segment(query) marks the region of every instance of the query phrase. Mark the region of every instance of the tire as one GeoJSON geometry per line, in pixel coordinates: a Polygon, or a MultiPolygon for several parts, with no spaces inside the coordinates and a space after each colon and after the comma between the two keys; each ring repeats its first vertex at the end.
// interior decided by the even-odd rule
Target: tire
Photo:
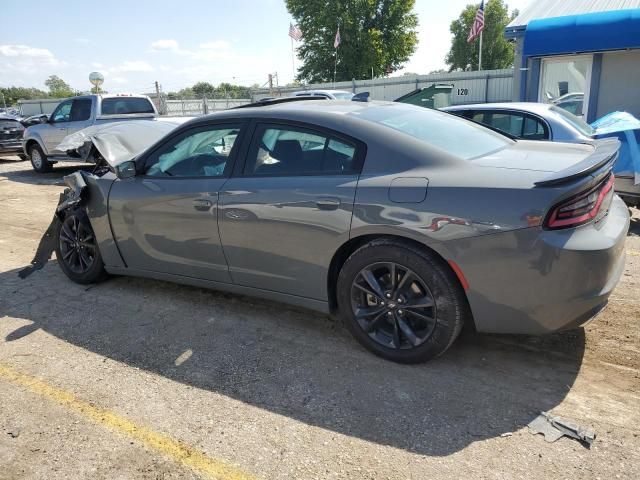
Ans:
{"type": "Polygon", "coordinates": [[[32,166],[34,170],[39,173],[46,173],[52,171],[52,164],[48,161],[46,156],[38,144],[33,144],[29,149],[29,155],[32,166]]]}
{"type": "Polygon", "coordinates": [[[458,336],[464,324],[471,316],[465,294],[457,278],[446,263],[434,255],[402,241],[382,239],[374,241],[358,249],[346,261],[339,274],[337,284],[337,295],[339,315],[356,340],[373,353],[386,359],[400,363],[421,363],[439,356],[449,348],[458,336]],[[395,279],[395,288],[391,282],[392,275],[395,279]]]}
{"type": "Polygon", "coordinates": [[[19,155],[18,153],[18,157],[20,158],[20,161],[26,161],[28,159],[27,155],[20,153],[19,155]]]}
{"type": "Polygon", "coordinates": [[[96,283],[105,279],[107,275],[94,233],[86,214],[81,210],[76,210],[68,213],[64,219],[58,223],[55,234],[56,242],[55,252],[59,264],[64,273],[73,281],[80,284],[87,284],[96,283]]]}

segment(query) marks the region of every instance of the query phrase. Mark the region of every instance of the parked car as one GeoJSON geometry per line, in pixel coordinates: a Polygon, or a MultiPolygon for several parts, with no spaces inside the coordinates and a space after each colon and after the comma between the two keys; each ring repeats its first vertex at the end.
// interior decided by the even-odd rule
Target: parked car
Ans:
{"type": "Polygon", "coordinates": [[[369,100],[370,92],[362,92],[355,94],[351,92],[338,90],[308,90],[295,92],[291,95],[294,97],[319,97],[332,100],[355,101],[360,101],[365,102],[369,100]]]}
{"type": "MultiPolygon", "coordinates": [[[[626,206],[613,192],[612,164],[620,144],[616,139],[580,145],[512,140],[477,124],[437,111],[400,103],[299,101],[287,99],[211,114],[186,122],[139,154],[110,159],[110,168],[93,174],[81,170],[64,178],[68,187],[57,208],[56,253],[60,267],[71,280],[83,284],[101,281],[108,273],[160,279],[262,297],[339,315],[356,339],[369,350],[392,361],[409,363],[428,360],[448,350],[465,323],[481,332],[540,334],[581,325],[601,311],[624,270],[624,244],[630,220],[626,206]]],[[[93,144],[102,151],[127,142],[127,130],[122,128],[121,137],[93,144]]]]}
{"type": "MultiPolygon", "coordinates": [[[[519,139],[577,143],[590,143],[594,141],[596,131],[582,119],[557,105],[528,102],[516,102],[512,103],[495,103],[451,106],[441,109],[451,113],[491,127],[519,139]]],[[[640,185],[635,185],[635,176],[633,172],[620,172],[615,174],[615,190],[629,206],[640,206],[640,185]]],[[[574,97],[567,97],[568,102],[574,97]]]]}
{"type": "Polygon", "coordinates": [[[60,161],[77,161],[77,159],[71,158],[56,149],[57,145],[68,135],[92,125],[109,122],[139,119],[153,119],[157,117],[156,109],[150,99],[144,95],[87,95],[75,97],[62,101],[53,112],[51,116],[40,116],[41,123],[28,128],[23,139],[23,151],[30,159],[34,170],[38,172],[46,172],[51,170],[53,164],[60,161]]]}
{"type": "Polygon", "coordinates": [[[22,152],[22,138],[25,128],[21,121],[12,114],[0,114],[0,154],[16,154],[23,160],[27,159],[22,152]]]}

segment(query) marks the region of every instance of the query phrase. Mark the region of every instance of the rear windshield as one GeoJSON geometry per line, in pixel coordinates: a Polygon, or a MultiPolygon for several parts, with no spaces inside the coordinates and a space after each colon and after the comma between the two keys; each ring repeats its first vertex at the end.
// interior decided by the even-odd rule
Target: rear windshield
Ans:
{"type": "Polygon", "coordinates": [[[145,98],[125,97],[115,97],[111,98],[106,98],[102,100],[102,115],[118,115],[155,113],[153,107],[153,106],[149,100],[145,98]]]}
{"type": "Polygon", "coordinates": [[[593,128],[581,118],[573,114],[562,108],[555,106],[551,106],[550,109],[562,117],[582,134],[586,136],[591,136],[596,132],[593,128]]]}
{"type": "Polygon", "coordinates": [[[339,100],[351,100],[351,99],[354,95],[354,94],[347,92],[332,92],[334,97],[339,100]]]}
{"type": "Polygon", "coordinates": [[[353,113],[360,118],[381,124],[409,135],[450,154],[466,160],[486,155],[503,148],[513,143],[508,137],[501,135],[481,126],[453,115],[421,107],[401,106],[397,104],[372,108],[367,108],[353,113]]]}

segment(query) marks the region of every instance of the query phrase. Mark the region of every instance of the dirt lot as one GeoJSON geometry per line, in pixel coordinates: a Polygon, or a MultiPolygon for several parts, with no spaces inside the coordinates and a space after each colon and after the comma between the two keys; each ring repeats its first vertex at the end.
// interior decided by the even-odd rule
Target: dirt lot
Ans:
{"type": "Polygon", "coordinates": [[[88,288],[70,283],[53,260],[23,281],[16,273],[30,262],[62,189],[61,176],[73,170],[57,166],[52,174],[34,174],[28,163],[5,158],[0,163],[0,479],[63,479],[276,478],[280,479],[361,478],[379,479],[472,478],[640,478],[640,213],[636,211],[627,242],[627,264],[624,277],[612,296],[609,308],[586,328],[539,338],[477,335],[466,335],[441,359],[421,366],[402,366],[383,361],[363,351],[336,322],[324,316],[274,303],[155,281],[117,277],[88,288]],[[547,444],[542,436],[530,434],[526,426],[540,411],[550,411],[596,430],[598,437],[590,451],[570,438],[547,444]]]}

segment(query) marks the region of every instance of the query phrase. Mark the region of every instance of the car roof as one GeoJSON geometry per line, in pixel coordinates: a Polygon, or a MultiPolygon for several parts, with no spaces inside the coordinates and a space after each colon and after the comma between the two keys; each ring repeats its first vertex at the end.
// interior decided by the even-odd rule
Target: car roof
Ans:
{"type": "Polygon", "coordinates": [[[305,90],[299,91],[292,93],[295,95],[305,94],[318,93],[326,94],[345,93],[349,94],[353,92],[351,92],[343,90],[336,90],[316,89],[313,89],[309,90],[305,90]]]}
{"type": "Polygon", "coordinates": [[[554,105],[534,102],[503,102],[499,103],[492,103],[470,104],[450,106],[442,108],[441,110],[446,111],[482,110],[491,110],[495,109],[508,110],[515,110],[540,114],[543,115],[548,112],[550,107],[554,105]]]}

